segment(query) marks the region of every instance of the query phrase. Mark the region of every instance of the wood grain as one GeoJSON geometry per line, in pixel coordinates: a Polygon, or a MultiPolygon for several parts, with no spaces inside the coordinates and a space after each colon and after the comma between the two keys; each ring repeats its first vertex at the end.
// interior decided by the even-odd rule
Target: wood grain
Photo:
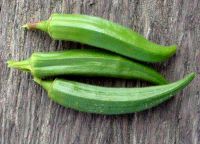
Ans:
{"type": "MultiPolygon", "coordinates": [[[[38,0],[34,1],[28,0],[0,0],[0,143],[3,144],[100,144],[161,144],[200,144],[200,46],[200,0],[98,0],[38,0]],[[47,19],[52,12],[71,13],[79,13],[98,16],[108,19],[128,27],[138,32],[153,41],[163,45],[178,44],[178,49],[177,54],[166,63],[152,65],[163,74],[171,81],[174,81],[193,71],[198,75],[192,83],[174,98],[163,104],[155,108],[146,111],[133,114],[117,116],[106,116],[91,114],[87,114],[64,108],[54,103],[47,97],[47,93],[32,81],[32,77],[28,74],[12,69],[7,68],[6,61],[10,59],[21,60],[26,58],[36,51],[47,51],[90,47],[76,43],[52,41],[47,34],[41,32],[31,31],[25,31],[21,28],[22,24],[29,22],[47,19]]],[[[124,87],[141,86],[147,85],[145,83],[137,81],[94,78],[95,79],[83,78],[75,78],[77,80],[99,85],[124,87]]]]}

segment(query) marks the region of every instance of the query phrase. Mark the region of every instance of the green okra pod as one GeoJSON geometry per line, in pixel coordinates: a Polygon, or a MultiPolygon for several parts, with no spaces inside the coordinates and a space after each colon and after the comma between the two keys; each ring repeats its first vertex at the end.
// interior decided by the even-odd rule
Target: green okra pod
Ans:
{"type": "Polygon", "coordinates": [[[142,61],[149,62],[158,62],[163,61],[167,59],[173,55],[176,51],[176,45],[169,46],[165,46],[159,45],[149,41],[139,34],[131,30],[120,25],[104,19],[96,17],[84,15],[74,14],[53,14],[48,20],[35,23],[29,23],[23,26],[28,29],[38,29],[47,32],[53,39],[58,40],[67,40],[72,41],[79,42],[101,48],[117,53],[124,56],[142,61]]]}
{"type": "Polygon", "coordinates": [[[10,67],[17,68],[22,70],[31,72],[34,77],[44,78],[49,76],[68,75],[94,76],[99,76],[119,78],[132,79],[140,79],[144,80],[149,81],[155,84],[165,84],[168,82],[164,77],[154,70],[148,67],[120,56],[107,53],[101,51],[95,52],[97,51],[82,49],[84,50],[72,50],[57,52],[49,52],[33,53],[29,59],[22,61],[16,62],[18,61],[8,61],[8,66],[10,67]]]}
{"type": "Polygon", "coordinates": [[[33,79],[40,85],[45,89],[46,89],[50,98],[54,101],[63,106],[84,112],[103,114],[120,114],[136,112],[144,110],[155,106],[165,101],[173,96],[177,92],[181,90],[185,87],[192,81],[196,74],[192,73],[183,79],[173,83],[160,86],[156,86],[141,88],[111,88],[96,86],[65,80],[60,79],[56,79],[53,81],[43,81],[37,78],[33,79]]]}

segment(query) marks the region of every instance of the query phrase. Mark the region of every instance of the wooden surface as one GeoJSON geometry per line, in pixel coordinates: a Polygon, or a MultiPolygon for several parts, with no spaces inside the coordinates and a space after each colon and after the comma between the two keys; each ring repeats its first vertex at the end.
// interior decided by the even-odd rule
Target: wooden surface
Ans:
{"type": "MultiPolygon", "coordinates": [[[[200,144],[200,48],[200,0],[98,0],[0,0],[0,143],[3,144],[107,144],[113,143],[118,144],[125,144],[129,143],[136,144],[200,144]],[[26,58],[36,51],[44,51],[61,50],[69,48],[78,48],[89,47],[70,42],[64,42],[52,41],[47,34],[41,32],[31,31],[24,31],[21,27],[23,23],[47,19],[52,12],[73,13],[80,13],[98,16],[114,21],[135,30],[149,39],[160,44],[178,44],[178,49],[177,54],[168,61],[162,64],[154,64],[153,66],[171,81],[174,81],[193,71],[198,75],[192,83],[175,97],[167,102],[155,108],[146,111],[133,114],[117,116],[106,116],[82,113],[62,107],[49,100],[46,92],[33,82],[30,74],[24,73],[17,70],[7,68],[6,61],[10,59],[21,60],[26,58]]],[[[83,78],[76,78],[76,80],[99,85],[123,87],[142,86],[146,85],[146,83],[133,80],[128,81],[124,80],[93,78],[95,79],[83,78]]]]}

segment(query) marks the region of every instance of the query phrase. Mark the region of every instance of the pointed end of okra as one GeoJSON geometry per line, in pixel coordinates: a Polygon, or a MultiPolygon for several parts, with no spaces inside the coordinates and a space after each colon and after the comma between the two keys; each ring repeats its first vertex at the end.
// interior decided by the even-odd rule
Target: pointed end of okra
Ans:
{"type": "Polygon", "coordinates": [[[28,58],[27,60],[19,61],[15,61],[11,60],[7,61],[8,67],[13,68],[19,69],[23,71],[29,71],[27,72],[31,71],[31,69],[30,64],[28,58]]]}
{"type": "Polygon", "coordinates": [[[36,29],[41,30],[47,32],[48,30],[48,19],[47,21],[43,21],[31,23],[29,23],[25,24],[21,27],[26,29],[29,30],[35,30],[36,29]]]}
{"type": "Polygon", "coordinates": [[[168,46],[168,57],[170,57],[174,55],[176,53],[177,49],[177,45],[170,45],[172,46],[168,46]]]}
{"type": "Polygon", "coordinates": [[[188,78],[191,82],[195,77],[197,75],[193,72],[189,74],[188,73],[187,80],[188,78]]]}
{"type": "Polygon", "coordinates": [[[170,47],[174,53],[175,53],[177,49],[177,45],[171,45],[170,47]]]}
{"type": "Polygon", "coordinates": [[[172,52],[172,54],[175,54],[177,50],[177,45],[173,45],[171,46],[172,52]]]}
{"type": "Polygon", "coordinates": [[[158,59],[152,62],[163,62],[170,58],[171,57],[176,53],[177,49],[177,45],[172,45],[170,46],[165,46],[165,48],[163,48],[160,52],[158,49],[158,55],[162,56],[158,59]]]}
{"type": "Polygon", "coordinates": [[[193,72],[189,74],[182,79],[178,81],[181,82],[183,86],[187,86],[195,77],[197,75],[193,72]]]}
{"type": "Polygon", "coordinates": [[[53,82],[54,81],[43,81],[42,79],[35,77],[34,76],[34,81],[40,85],[47,91],[49,91],[50,88],[53,82]]]}

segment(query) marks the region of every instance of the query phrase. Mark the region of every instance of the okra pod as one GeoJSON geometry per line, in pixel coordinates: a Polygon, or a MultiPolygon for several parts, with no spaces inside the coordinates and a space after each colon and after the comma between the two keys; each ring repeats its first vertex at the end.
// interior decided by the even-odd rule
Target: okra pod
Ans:
{"type": "Polygon", "coordinates": [[[121,56],[103,52],[101,51],[97,51],[84,49],[82,50],[72,50],[57,52],[47,52],[33,53],[29,59],[22,61],[16,62],[18,61],[8,61],[8,66],[31,72],[34,77],[44,78],[49,76],[68,75],[94,76],[112,77],[116,78],[135,79],[140,79],[144,80],[149,81],[155,84],[166,84],[167,80],[164,77],[154,70],[148,67],[136,62],[130,60],[121,56]]]}
{"type": "Polygon", "coordinates": [[[141,88],[110,88],[106,87],[94,86],[77,82],[59,79],[55,79],[54,81],[44,81],[37,78],[33,79],[40,85],[45,89],[46,89],[50,98],[54,101],[61,105],[65,106],[65,107],[74,109],[79,111],[92,113],[105,114],[122,114],[136,112],[148,109],[157,105],[165,101],[173,96],[177,92],[181,90],[185,87],[192,81],[196,74],[192,73],[183,79],[173,83],[160,86],[156,86],[141,88]]]}
{"type": "Polygon", "coordinates": [[[111,51],[127,57],[147,62],[160,62],[165,60],[172,56],[176,51],[176,45],[168,46],[163,46],[149,41],[139,34],[135,32],[128,28],[124,27],[120,25],[104,19],[97,17],[84,15],[74,14],[53,14],[49,19],[44,21],[33,23],[29,23],[23,26],[28,29],[38,29],[47,32],[53,39],[58,40],[66,40],[78,42],[90,45],[111,51]]]}

